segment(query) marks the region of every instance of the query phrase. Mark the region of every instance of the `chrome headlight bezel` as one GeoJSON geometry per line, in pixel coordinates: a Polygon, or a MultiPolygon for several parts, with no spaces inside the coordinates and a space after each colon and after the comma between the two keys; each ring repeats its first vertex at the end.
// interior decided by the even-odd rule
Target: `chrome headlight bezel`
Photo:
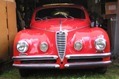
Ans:
{"type": "Polygon", "coordinates": [[[105,50],[106,46],[106,40],[103,38],[97,38],[95,41],[95,46],[96,50],[101,51],[105,50]]]}
{"type": "Polygon", "coordinates": [[[40,50],[43,52],[47,52],[47,51],[49,47],[47,42],[42,42],[40,45],[40,50]]]}
{"type": "Polygon", "coordinates": [[[83,43],[80,41],[78,41],[74,43],[74,48],[77,52],[78,51],[82,50],[83,46],[83,43]]]}
{"type": "Polygon", "coordinates": [[[22,40],[20,42],[19,40],[16,46],[18,52],[23,53],[27,52],[29,47],[29,45],[26,41],[22,40]]]}

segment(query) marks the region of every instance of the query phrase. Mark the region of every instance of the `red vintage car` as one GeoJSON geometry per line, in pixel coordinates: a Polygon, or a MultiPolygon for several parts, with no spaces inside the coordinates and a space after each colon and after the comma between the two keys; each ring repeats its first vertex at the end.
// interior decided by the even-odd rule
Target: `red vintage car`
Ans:
{"type": "Polygon", "coordinates": [[[14,43],[14,50],[13,59],[14,61],[13,66],[18,67],[22,75],[24,74],[24,70],[30,68],[28,69],[35,68],[56,68],[60,69],[77,68],[77,69],[82,68],[100,68],[101,70],[106,68],[111,62],[110,57],[111,53],[110,52],[110,43],[109,38],[106,32],[102,29],[98,27],[91,28],[91,22],[88,14],[85,8],[81,6],[72,4],[51,4],[53,5],[48,4],[50,5],[45,5],[35,10],[33,14],[30,26],[30,29],[26,29],[19,32],[16,36],[14,43]]]}

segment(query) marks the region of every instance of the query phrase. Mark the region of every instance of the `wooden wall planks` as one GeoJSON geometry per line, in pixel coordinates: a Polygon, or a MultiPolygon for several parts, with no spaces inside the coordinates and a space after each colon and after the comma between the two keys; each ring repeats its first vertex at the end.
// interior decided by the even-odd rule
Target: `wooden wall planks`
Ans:
{"type": "Polygon", "coordinates": [[[9,59],[10,58],[12,54],[12,50],[14,38],[17,32],[16,16],[16,6],[15,2],[11,2],[14,0],[0,0],[0,59],[7,59],[8,58],[9,59]]]}
{"type": "Polygon", "coordinates": [[[8,34],[7,21],[6,8],[6,2],[2,0],[0,0],[0,56],[4,56],[2,55],[8,52],[8,34]]]}

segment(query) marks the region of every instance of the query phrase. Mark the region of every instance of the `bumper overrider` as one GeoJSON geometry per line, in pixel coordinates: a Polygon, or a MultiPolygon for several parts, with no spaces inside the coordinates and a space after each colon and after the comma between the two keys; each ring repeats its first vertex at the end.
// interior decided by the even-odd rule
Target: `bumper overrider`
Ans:
{"type": "MultiPolygon", "coordinates": [[[[87,61],[83,62],[77,62],[79,61],[73,62],[69,62],[67,61],[66,65],[65,63],[64,66],[66,68],[75,68],[90,67],[103,67],[108,66],[111,62],[111,60],[105,61],[101,60],[103,61],[91,61],[85,62],[87,61]]],[[[57,55],[44,55],[42,56],[14,56],[13,59],[15,61],[23,61],[21,62],[28,61],[40,61],[38,62],[43,61],[53,61],[53,60],[57,61],[58,57],[57,55]]],[[[99,54],[79,54],[67,55],[64,57],[68,60],[78,60],[85,59],[85,60],[99,58],[103,58],[101,59],[108,57],[112,56],[111,55],[111,53],[101,53],[99,54]]],[[[52,63],[48,63],[49,62],[45,63],[27,63],[15,64],[14,62],[13,66],[20,68],[60,68],[60,64],[52,63]]]]}

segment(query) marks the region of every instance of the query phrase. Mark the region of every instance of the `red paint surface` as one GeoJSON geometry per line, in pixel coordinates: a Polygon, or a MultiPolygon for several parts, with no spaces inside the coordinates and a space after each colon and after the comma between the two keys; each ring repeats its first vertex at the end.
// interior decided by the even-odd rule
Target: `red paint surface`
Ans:
{"type": "MultiPolygon", "coordinates": [[[[31,22],[31,28],[29,29],[23,30],[19,32],[16,36],[14,43],[14,56],[18,56],[20,55],[16,48],[16,45],[19,40],[24,40],[28,42],[29,46],[29,48],[27,52],[26,51],[26,55],[30,56],[43,55],[58,55],[58,53],[56,45],[56,32],[60,30],[60,21],[62,21],[62,30],[67,32],[67,39],[66,50],[65,55],[74,54],[94,54],[98,53],[96,49],[95,48],[94,42],[98,37],[102,37],[106,39],[107,43],[106,49],[102,52],[105,53],[110,52],[110,44],[108,36],[106,32],[102,29],[97,27],[93,28],[90,27],[90,20],[88,16],[89,16],[85,9],[79,6],[65,6],[68,7],[73,7],[81,9],[85,12],[86,18],[87,19],[80,19],[56,18],[50,19],[46,21],[46,20],[39,21],[35,21],[34,19],[36,12],[43,8],[38,8],[34,13],[31,22]],[[39,46],[41,42],[47,42],[49,47],[48,51],[45,53],[40,51],[40,50],[39,46]],[[81,41],[82,39],[83,45],[83,49],[80,51],[76,51],[73,46],[74,46],[74,42],[79,41],[81,41]]],[[[64,58],[63,63],[62,65],[59,57],[57,60],[57,62],[60,66],[61,69],[64,68],[64,64],[68,63],[66,58],[64,58]]],[[[103,61],[111,60],[110,59],[110,57],[106,57],[108,58],[104,58],[103,61]]],[[[58,6],[56,7],[60,7],[62,6],[58,6]]],[[[13,63],[17,63],[19,62],[15,62],[13,63]]],[[[51,8],[53,7],[48,7],[51,8]]],[[[48,8],[47,6],[46,8],[48,8]]]]}

